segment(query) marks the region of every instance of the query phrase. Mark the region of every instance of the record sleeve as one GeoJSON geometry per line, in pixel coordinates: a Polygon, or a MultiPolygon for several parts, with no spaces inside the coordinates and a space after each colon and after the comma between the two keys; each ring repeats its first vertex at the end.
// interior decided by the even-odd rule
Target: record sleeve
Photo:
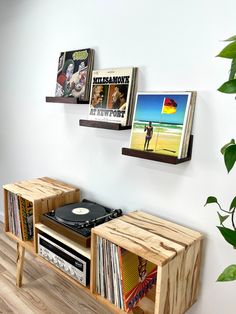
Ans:
{"type": "Polygon", "coordinates": [[[135,254],[120,247],[118,248],[120,267],[122,274],[122,281],[123,299],[124,303],[125,311],[130,311],[136,304],[139,300],[143,298],[150,289],[155,287],[157,278],[157,266],[144,258],[140,257],[135,254]]]}
{"type": "Polygon", "coordinates": [[[91,79],[91,75],[93,67],[94,50],[89,48],[90,49],[72,50],[74,51],[61,52],[58,63],[58,69],[56,87],[55,96],[60,97],[72,97],[77,98],[81,100],[89,100],[89,96],[91,79]]]}
{"type": "Polygon", "coordinates": [[[132,111],[131,109],[134,105],[133,100],[133,96],[135,89],[136,78],[137,68],[130,67],[128,68],[118,68],[108,69],[93,71],[92,76],[92,82],[90,95],[89,110],[88,116],[89,120],[103,121],[104,122],[119,123],[124,126],[128,125],[132,111]]]}
{"type": "Polygon", "coordinates": [[[176,157],[180,159],[186,157],[188,149],[191,130],[192,126],[195,103],[196,96],[196,92],[138,92],[137,94],[130,141],[130,148],[158,154],[161,154],[176,157]]]}

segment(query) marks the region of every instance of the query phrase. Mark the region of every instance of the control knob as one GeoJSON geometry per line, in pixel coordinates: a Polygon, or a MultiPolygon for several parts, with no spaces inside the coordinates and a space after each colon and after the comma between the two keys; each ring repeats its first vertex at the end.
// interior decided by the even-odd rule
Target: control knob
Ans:
{"type": "Polygon", "coordinates": [[[58,264],[60,268],[63,268],[63,263],[60,261],[58,261],[58,264]]]}

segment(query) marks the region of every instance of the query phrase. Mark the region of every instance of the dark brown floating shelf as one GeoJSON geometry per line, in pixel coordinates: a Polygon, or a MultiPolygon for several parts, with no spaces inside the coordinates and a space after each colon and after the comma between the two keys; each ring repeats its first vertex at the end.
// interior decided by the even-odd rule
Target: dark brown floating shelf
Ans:
{"type": "Polygon", "coordinates": [[[56,97],[46,96],[46,102],[58,103],[62,103],[79,104],[88,104],[89,102],[90,101],[80,100],[78,98],[70,97],[56,97]]]}
{"type": "Polygon", "coordinates": [[[80,119],[79,122],[80,126],[90,127],[99,128],[115,130],[122,130],[131,129],[131,126],[122,126],[121,124],[115,123],[106,122],[100,121],[88,120],[80,119]]]}
{"type": "Polygon", "coordinates": [[[140,158],[157,161],[173,164],[178,164],[187,161],[191,160],[192,153],[193,139],[193,135],[191,135],[190,138],[188,152],[187,157],[180,159],[179,159],[176,157],[166,155],[158,154],[151,152],[143,151],[134,149],[126,148],[122,148],[122,154],[125,155],[140,158]]]}

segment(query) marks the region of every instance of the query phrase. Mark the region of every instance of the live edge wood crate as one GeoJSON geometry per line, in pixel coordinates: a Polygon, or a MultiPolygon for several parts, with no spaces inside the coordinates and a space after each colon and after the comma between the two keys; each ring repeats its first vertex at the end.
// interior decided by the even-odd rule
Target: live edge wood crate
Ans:
{"type": "Polygon", "coordinates": [[[21,245],[34,251],[35,253],[36,247],[36,235],[35,224],[40,222],[40,216],[44,213],[49,212],[58,207],[63,205],[80,201],[80,190],[71,185],[46,177],[39,178],[25,181],[23,181],[11,184],[7,184],[3,186],[4,192],[5,220],[5,231],[7,235],[18,241],[21,245]],[[33,216],[34,234],[34,238],[30,241],[22,241],[13,235],[9,231],[8,208],[8,193],[9,191],[16,194],[29,201],[33,202],[33,216]]]}
{"type": "Polygon", "coordinates": [[[40,222],[40,215],[46,212],[49,212],[58,207],[66,204],[78,202],[80,201],[80,190],[71,185],[46,177],[41,178],[35,179],[9,184],[3,185],[4,193],[5,221],[5,233],[11,238],[17,242],[17,265],[16,284],[20,287],[22,283],[22,276],[24,257],[25,249],[35,254],[37,251],[37,236],[38,230],[35,225],[40,222]],[[33,203],[33,217],[34,235],[32,240],[28,241],[23,241],[10,232],[9,231],[8,206],[8,192],[12,192],[33,203]]]}
{"type": "MultiPolygon", "coordinates": [[[[133,310],[133,313],[144,314],[181,314],[186,312],[197,299],[199,287],[199,280],[202,240],[202,235],[198,232],[140,211],[135,211],[96,227],[92,229],[91,254],[92,269],[91,280],[91,292],[96,295],[96,236],[106,239],[115,244],[123,248],[144,258],[157,265],[157,278],[156,291],[145,296],[137,305],[133,310]]],[[[112,313],[124,313],[124,311],[119,309],[107,300],[98,295],[97,298],[111,308],[112,313]]]]}

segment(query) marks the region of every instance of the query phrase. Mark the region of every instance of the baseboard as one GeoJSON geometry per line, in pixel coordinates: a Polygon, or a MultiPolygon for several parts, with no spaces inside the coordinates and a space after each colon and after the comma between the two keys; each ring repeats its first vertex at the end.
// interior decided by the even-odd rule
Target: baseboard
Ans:
{"type": "Polygon", "coordinates": [[[0,222],[4,222],[4,217],[3,213],[0,212],[0,222]]]}

